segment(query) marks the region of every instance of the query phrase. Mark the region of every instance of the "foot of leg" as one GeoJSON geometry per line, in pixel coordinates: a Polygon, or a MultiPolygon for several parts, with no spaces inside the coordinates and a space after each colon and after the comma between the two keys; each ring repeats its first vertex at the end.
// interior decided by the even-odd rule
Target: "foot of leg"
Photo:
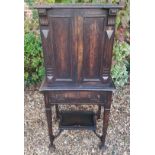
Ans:
{"type": "Polygon", "coordinates": [[[110,113],[111,101],[112,93],[110,92],[109,91],[106,95],[106,101],[104,106],[103,121],[103,127],[101,139],[101,143],[100,148],[104,148],[105,149],[106,148],[105,143],[105,141],[107,133],[108,126],[110,113]]]}
{"type": "Polygon", "coordinates": [[[101,142],[99,145],[99,149],[103,151],[105,151],[107,148],[107,146],[101,142]]]}
{"type": "Polygon", "coordinates": [[[49,152],[51,153],[55,151],[56,149],[54,143],[52,146],[50,143],[49,148],[49,152]]]}

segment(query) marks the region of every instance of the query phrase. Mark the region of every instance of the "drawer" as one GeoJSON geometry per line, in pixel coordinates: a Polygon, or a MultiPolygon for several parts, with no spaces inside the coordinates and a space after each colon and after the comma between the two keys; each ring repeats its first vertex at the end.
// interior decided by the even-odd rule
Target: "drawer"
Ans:
{"type": "Polygon", "coordinates": [[[104,102],[104,95],[102,91],[102,95],[100,92],[84,91],[75,91],[77,92],[71,91],[67,91],[63,92],[59,91],[60,92],[50,92],[49,94],[49,98],[51,103],[77,103],[81,104],[79,103],[99,103],[104,102]]]}

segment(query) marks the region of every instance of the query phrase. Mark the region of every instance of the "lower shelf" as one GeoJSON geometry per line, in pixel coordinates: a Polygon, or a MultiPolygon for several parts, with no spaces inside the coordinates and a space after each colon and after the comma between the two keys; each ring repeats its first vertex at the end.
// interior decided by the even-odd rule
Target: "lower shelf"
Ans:
{"type": "Polygon", "coordinates": [[[92,130],[96,130],[96,125],[95,114],[92,112],[75,111],[64,111],[60,113],[60,121],[59,128],[62,129],[83,129],[92,130]]]}

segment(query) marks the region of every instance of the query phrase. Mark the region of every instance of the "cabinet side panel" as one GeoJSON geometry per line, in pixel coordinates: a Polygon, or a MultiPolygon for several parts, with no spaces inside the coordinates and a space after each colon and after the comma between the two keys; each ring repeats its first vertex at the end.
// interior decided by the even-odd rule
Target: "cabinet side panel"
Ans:
{"type": "Polygon", "coordinates": [[[56,79],[71,79],[72,77],[72,69],[71,71],[72,60],[70,48],[71,32],[71,19],[67,17],[50,17],[50,23],[52,31],[53,41],[53,48],[55,57],[56,71],[56,79]]]}
{"type": "Polygon", "coordinates": [[[83,72],[84,79],[91,79],[95,78],[99,79],[100,77],[101,63],[101,59],[103,48],[103,41],[104,35],[103,37],[104,25],[104,17],[85,17],[84,20],[84,56],[84,66],[85,70],[83,72]]]}

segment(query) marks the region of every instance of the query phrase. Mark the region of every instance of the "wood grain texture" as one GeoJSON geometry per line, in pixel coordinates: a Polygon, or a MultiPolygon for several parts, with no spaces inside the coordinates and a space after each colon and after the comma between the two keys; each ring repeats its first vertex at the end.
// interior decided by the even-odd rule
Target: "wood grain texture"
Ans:
{"type": "Polygon", "coordinates": [[[78,61],[77,72],[78,72],[77,75],[78,76],[77,79],[78,82],[81,82],[82,78],[82,74],[83,62],[83,51],[84,53],[83,48],[83,18],[81,16],[77,16],[77,20],[76,18],[77,22],[77,45],[78,43],[77,50],[77,63],[78,61]]]}
{"type": "Polygon", "coordinates": [[[72,46],[73,44],[72,49],[73,62],[73,66],[75,67],[72,67],[73,71],[74,78],[74,82],[76,83],[78,79],[78,68],[77,70],[78,66],[78,57],[77,59],[78,55],[78,41],[77,43],[78,37],[78,30],[77,32],[78,26],[77,28],[78,24],[78,21],[76,16],[73,16],[72,21],[73,19],[72,26],[72,46]]]}
{"type": "Polygon", "coordinates": [[[70,23],[70,19],[68,18],[61,18],[55,17],[57,18],[51,18],[51,28],[53,32],[53,48],[55,56],[56,70],[56,78],[63,79],[67,78],[71,78],[71,63],[70,46],[70,30],[71,28],[70,23]]]}
{"type": "Polygon", "coordinates": [[[84,77],[85,79],[89,79],[94,78],[92,79],[98,78],[98,80],[100,76],[101,60],[101,53],[103,50],[103,38],[104,18],[92,17],[88,17],[90,18],[85,18],[84,23],[84,59],[84,69],[85,67],[84,73],[84,77]]]}

